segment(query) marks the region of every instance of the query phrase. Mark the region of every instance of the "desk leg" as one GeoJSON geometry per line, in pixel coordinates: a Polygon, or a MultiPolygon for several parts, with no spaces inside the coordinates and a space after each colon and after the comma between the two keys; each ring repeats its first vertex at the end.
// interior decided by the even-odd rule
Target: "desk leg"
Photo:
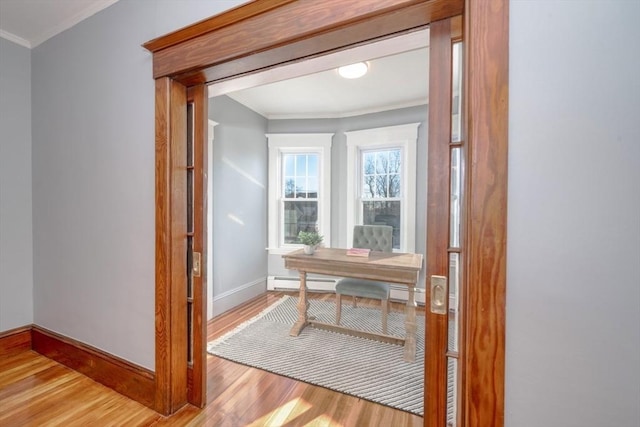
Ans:
{"type": "Polygon", "coordinates": [[[415,362],[416,346],[416,333],[417,329],[416,318],[416,307],[414,287],[415,286],[411,285],[407,288],[409,293],[405,312],[405,327],[406,335],[404,349],[404,360],[407,362],[415,362]]]}
{"type": "Polygon", "coordinates": [[[307,311],[309,304],[307,300],[306,271],[300,271],[300,287],[299,302],[297,306],[298,310],[298,319],[292,328],[290,332],[290,336],[298,336],[302,330],[306,326],[308,322],[307,311]]]}

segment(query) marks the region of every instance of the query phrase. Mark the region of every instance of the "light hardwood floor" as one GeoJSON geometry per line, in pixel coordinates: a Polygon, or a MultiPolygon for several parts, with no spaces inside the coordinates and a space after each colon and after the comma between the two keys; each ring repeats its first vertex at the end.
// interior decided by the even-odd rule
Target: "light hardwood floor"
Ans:
{"type": "MultiPolygon", "coordinates": [[[[207,406],[203,409],[186,406],[169,418],[162,417],[150,409],[115,392],[70,369],[32,351],[27,351],[14,356],[0,358],[0,426],[227,426],[231,427],[248,426],[422,426],[423,419],[412,414],[231,362],[208,355],[208,377],[207,406]]],[[[254,316],[286,293],[269,292],[213,319],[208,323],[208,341],[215,338],[254,316]]],[[[333,294],[312,294],[310,298],[334,300],[333,294]]],[[[379,305],[378,301],[363,300],[361,305],[379,305]]],[[[403,310],[403,305],[392,302],[392,310],[403,310]]]]}

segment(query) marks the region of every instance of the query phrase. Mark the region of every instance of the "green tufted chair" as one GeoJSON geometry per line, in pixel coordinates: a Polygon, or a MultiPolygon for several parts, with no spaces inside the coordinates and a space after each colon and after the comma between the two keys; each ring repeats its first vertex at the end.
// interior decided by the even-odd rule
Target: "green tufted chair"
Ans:
{"type": "MultiPolygon", "coordinates": [[[[387,334],[387,318],[389,310],[389,305],[390,285],[386,283],[362,279],[350,278],[341,278],[336,284],[336,324],[340,325],[341,319],[342,295],[353,296],[353,306],[357,308],[357,298],[369,298],[381,300],[382,314],[382,328],[383,334],[387,334]]],[[[392,237],[393,227],[385,225],[358,225],[354,227],[353,242],[353,247],[370,249],[373,251],[392,252],[392,237]]]]}

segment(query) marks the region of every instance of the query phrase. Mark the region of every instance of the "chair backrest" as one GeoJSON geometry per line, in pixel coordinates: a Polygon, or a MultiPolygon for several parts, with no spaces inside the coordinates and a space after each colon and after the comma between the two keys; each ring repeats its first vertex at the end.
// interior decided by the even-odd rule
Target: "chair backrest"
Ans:
{"type": "Polygon", "coordinates": [[[370,249],[374,251],[388,252],[392,252],[392,237],[393,227],[385,225],[354,225],[353,242],[353,248],[361,248],[370,249]]]}

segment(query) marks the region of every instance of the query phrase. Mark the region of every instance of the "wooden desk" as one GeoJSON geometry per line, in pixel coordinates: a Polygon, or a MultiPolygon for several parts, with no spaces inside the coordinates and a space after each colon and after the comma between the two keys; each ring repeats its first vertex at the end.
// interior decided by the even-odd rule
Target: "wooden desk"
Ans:
{"type": "Polygon", "coordinates": [[[346,249],[320,248],[312,255],[305,255],[302,249],[283,255],[285,263],[285,268],[298,270],[300,275],[300,293],[298,307],[298,319],[290,331],[290,336],[298,336],[304,327],[310,324],[322,328],[399,344],[404,344],[404,361],[415,362],[416,344],[416,313],[415,288],[422,265],[422,254],[400,253],[371,252],[369,257],[346,256],[346,249]],[[314,273],[334,276],[360,278],[399,284],[407,286],[408,290],[408,298],[405,310],[405,339],[361,331],[356,331],[342,326],[324,323],[309,318],[307,314],[308,308],[306,278],[307,273],[314,273]]]}

